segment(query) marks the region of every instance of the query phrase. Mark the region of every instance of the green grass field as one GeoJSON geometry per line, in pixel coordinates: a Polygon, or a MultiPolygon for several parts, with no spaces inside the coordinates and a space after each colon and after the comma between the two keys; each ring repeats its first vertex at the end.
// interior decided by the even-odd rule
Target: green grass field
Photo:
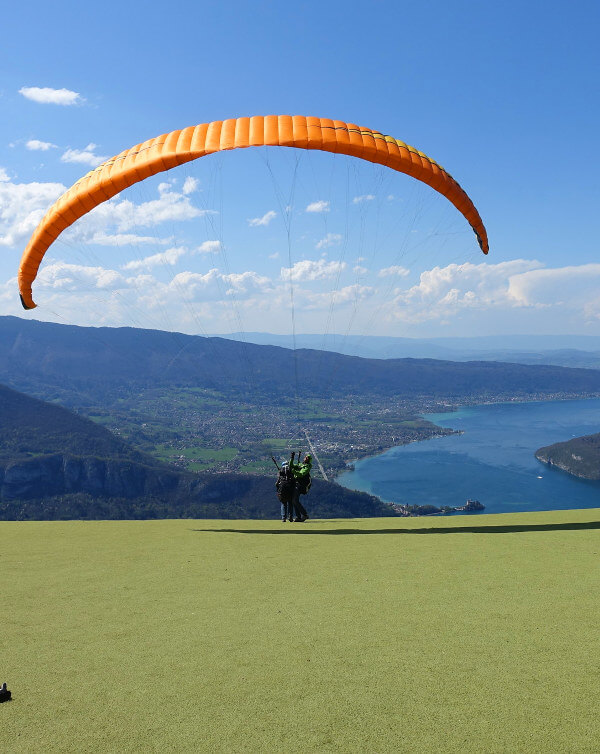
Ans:
{"type": "Polygon", "coordinates": [[[184,448],[171,447],[163,444],[155,446],[155,453],[158,458],[163,461],[171,461],[182,458],[187,460],[186,469],[193,471],[203,471],[212,468],[216,462],[233,460],[238,454],[238,449],[231,447],[227,447],[218,449],[195,446],[184,448]]]}
{"type": "Polygon", "coordinates": [[[5,752],[551,752],[597,752],[599,739],[600,637],[598,600],[600,539],[600,510],[420,519],[316,520],[302,524],[256,521],[0,522],[0,682],[6,679],[15,699],[0,706],[0,741],[5,752]]]}

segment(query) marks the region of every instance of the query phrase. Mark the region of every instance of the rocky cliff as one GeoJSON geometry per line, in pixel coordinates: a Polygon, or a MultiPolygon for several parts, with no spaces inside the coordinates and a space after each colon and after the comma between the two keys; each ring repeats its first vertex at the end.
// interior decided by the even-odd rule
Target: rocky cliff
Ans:
{"type": "Polygon", "coordinates": [[[154,469],[148,466],[122,459],[103,459],[95,457],[77,457],[58,454],[9,462],[0,469],[0,500],[5,501],[20,499],[24,500],[80,492],[94,496],[105,497],[134,498],[146,496],[170,496],[188,481],[183,475],[163,469],[154,469]]]}
{"type": "MultiPolygon", "coordinates": [[[[279,516],[279,507],[272,478],[258,475],[186,473],[136,463],[126,460],[79,457],[56,454],[12,462],[0,467],[0,520],[85,518],[89,519],[146,518],[275,518],[279,516]]],[[[336,484],[314,480],[310,496],[304,501],[313,518],[396,516],[396,511],[368,494],[348,490],[336,484]]]]}

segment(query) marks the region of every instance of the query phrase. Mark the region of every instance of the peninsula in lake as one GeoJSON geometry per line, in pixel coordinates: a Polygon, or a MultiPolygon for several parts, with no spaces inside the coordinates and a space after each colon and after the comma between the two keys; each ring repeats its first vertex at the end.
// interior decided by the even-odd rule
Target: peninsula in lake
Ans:
{"type": "Polygon", "coordinates": [[[535,454],[537,459],[571,474],[583,478],[593,480],[600,480],[600,433],[575,438],[538,449],[535,454]]]}

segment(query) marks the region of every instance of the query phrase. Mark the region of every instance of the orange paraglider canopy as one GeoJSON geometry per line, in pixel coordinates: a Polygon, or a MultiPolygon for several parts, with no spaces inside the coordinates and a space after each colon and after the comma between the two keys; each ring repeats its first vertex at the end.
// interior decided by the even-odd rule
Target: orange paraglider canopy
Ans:
{"type": "Polygon", "coordinates": [[[18,275],[19,290],[24,308],[31,309],[36,306],[32,297],[32,286],[45,253],[60,233],[92,209],[132,185],[150,176],[215,152],[255,146],[281,146],[320,150],[352,156],[383,165],[411,176],[428,185],[443,195],[460,211],[470,224],[484,253],[488,252],[487,234],[479,214],[472,201],[456,181],[436,162],[418,150],[382,133],[341,121],[312,117],[282,115],[246,117],[202,124],[165,134],[135,146],[106,161],[80,179],[52,205],[34,232],[23,254],[18,275]]]}

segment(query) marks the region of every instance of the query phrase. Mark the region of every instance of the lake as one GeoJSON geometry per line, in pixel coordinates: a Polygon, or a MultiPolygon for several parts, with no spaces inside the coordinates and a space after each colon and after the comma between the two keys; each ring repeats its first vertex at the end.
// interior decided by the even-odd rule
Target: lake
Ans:
{"type": "Polygon", "coordinates": [[[478,500],[485,505],[485,513],[600,507],[600,483],[580,479],[540,463],[533,454],[538,448],[579,436],[600,432],[600,399],[579,400],[494,404],[464,408],[450,413],[428,414],[423,417],[440,426],[460,430],[464,433],[393,448],[377,456],[356,461],[354,471],[345,472],[336,480],[347,488],[368,492],[387,502],[410,504],[461,505],[469,498],[478,500]]]}

